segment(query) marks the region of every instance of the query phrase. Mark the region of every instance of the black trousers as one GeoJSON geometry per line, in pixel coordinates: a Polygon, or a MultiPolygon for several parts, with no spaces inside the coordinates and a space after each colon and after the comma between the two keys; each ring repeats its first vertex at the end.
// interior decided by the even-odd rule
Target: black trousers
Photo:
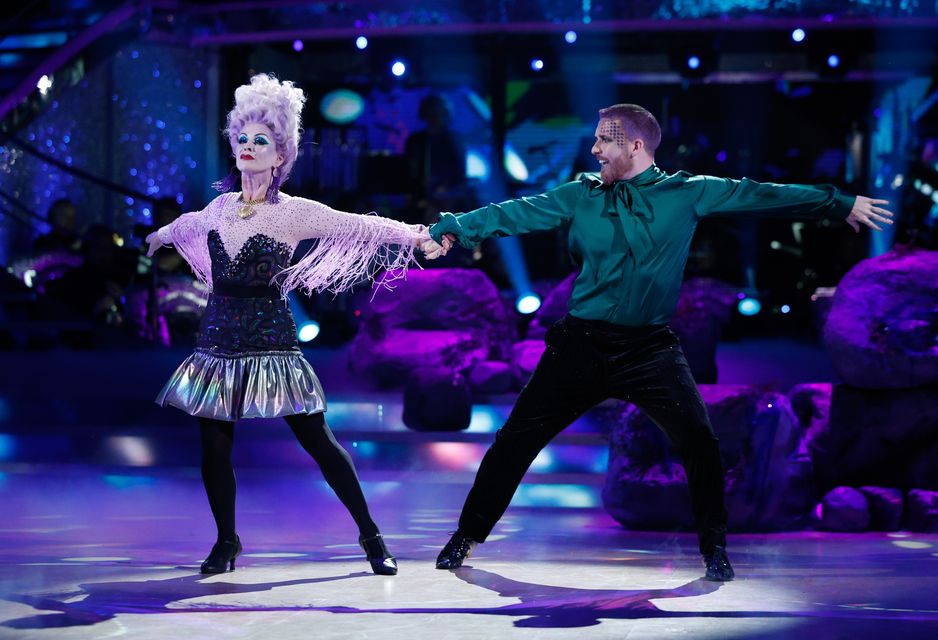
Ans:
{"type": "Polygon", "coordinates": [[[473,539],[483,543],[508,506],[527,469],[544,446],[585,411],[609,397],[633,402],[666,433],[680,454],[687,476],[701,553],[711,553],[715,545],[725,546],[727,514],[723,502],[724,472],[720,450],[702,400],[677,339],[667,326],[626,327],[568,316],[551,327],[545,339],[547,347],[532,376],[520,394],[505,425],[497,432],[495,441],[485,455],[460,517],[459,528],[473,539]]]}

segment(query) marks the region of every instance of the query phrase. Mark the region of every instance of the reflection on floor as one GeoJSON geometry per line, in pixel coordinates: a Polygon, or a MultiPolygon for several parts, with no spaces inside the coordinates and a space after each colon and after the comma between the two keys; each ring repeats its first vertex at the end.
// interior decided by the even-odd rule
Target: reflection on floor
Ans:
{"type": "Polygon", "coordinates": [[[402,567],[398,577],[377,577],[367,571],[351,521],[315,471],[297,466],[240,470],[238,528],[246,549],[235,572],[206,578],[195,573],[215,536],[196,468],[187,467],[113,468],[87,466],[7,464],[0,475],[0,503],[5,506],[0,532],[0,638],[284,638],[669,638],[935,638],[938,625],[938,535],[894,534],[837,535],[814,533],[733,536],[730,550],[740,579],[723,585],[703,581],[694,538],[686,534],[626,532],[596,507],[548,508],[512,507],[489,542],[479,547],[467,567],[452,573],[434,570],[432,561],[452,528],[467,487],[442,473],[401,471],[364,482],[374,513],[402,567]]]}

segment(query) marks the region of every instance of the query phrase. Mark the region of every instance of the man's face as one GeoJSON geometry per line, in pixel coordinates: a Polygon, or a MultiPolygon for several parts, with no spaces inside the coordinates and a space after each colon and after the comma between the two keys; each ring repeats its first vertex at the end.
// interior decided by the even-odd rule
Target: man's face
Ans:
{"type": "Polygon", "coordinates": [[[241,172],[254,173],[270,172],[272,168],[280,166],[283,162],[283,156],[279,154],[270,128],[261,123],[248,123],[239,133],[235,149],[236,165],[241,172]]]}
{"type": "Polygon", "coordinates": [[[623,128],[618,120],[601,117],[595,131],[595,143],[590,151],[599,162],[601,167],[600,176],[604,184],[610,184],[625,177],[633,167],[634,163],[630,149],[632,141],[628,139],[623,128]]]}

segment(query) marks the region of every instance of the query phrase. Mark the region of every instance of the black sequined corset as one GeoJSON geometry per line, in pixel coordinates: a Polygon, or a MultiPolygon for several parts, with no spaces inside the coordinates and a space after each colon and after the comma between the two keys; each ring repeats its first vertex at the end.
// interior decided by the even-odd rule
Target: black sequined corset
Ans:
{"type": "Polygon", "coordinates": [[[295,324],[288,306],[271,280],[275,274],[289,265],[293,251],[288,245],[260,233],[248,239],[233,260],[229,257],[219,233],[213,229],[207,236],[212,268],[213,292],[210,296],[201,323],[197,346],[218,353],[234,353],[264,351],[281,351],[298,349],[295,324]]]}

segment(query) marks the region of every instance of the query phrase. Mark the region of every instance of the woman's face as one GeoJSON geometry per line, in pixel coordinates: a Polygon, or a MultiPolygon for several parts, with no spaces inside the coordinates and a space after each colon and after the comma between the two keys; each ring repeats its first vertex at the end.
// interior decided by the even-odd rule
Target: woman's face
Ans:
{"type": "Polygon", "coordinates": [[[238,135],[235,148],[236,166],[243,173],[259,173],[268,172],[284,163],[284,156],[277,151],[272,132],[269,127],[261,123],[248,123],[238,135]]]}

